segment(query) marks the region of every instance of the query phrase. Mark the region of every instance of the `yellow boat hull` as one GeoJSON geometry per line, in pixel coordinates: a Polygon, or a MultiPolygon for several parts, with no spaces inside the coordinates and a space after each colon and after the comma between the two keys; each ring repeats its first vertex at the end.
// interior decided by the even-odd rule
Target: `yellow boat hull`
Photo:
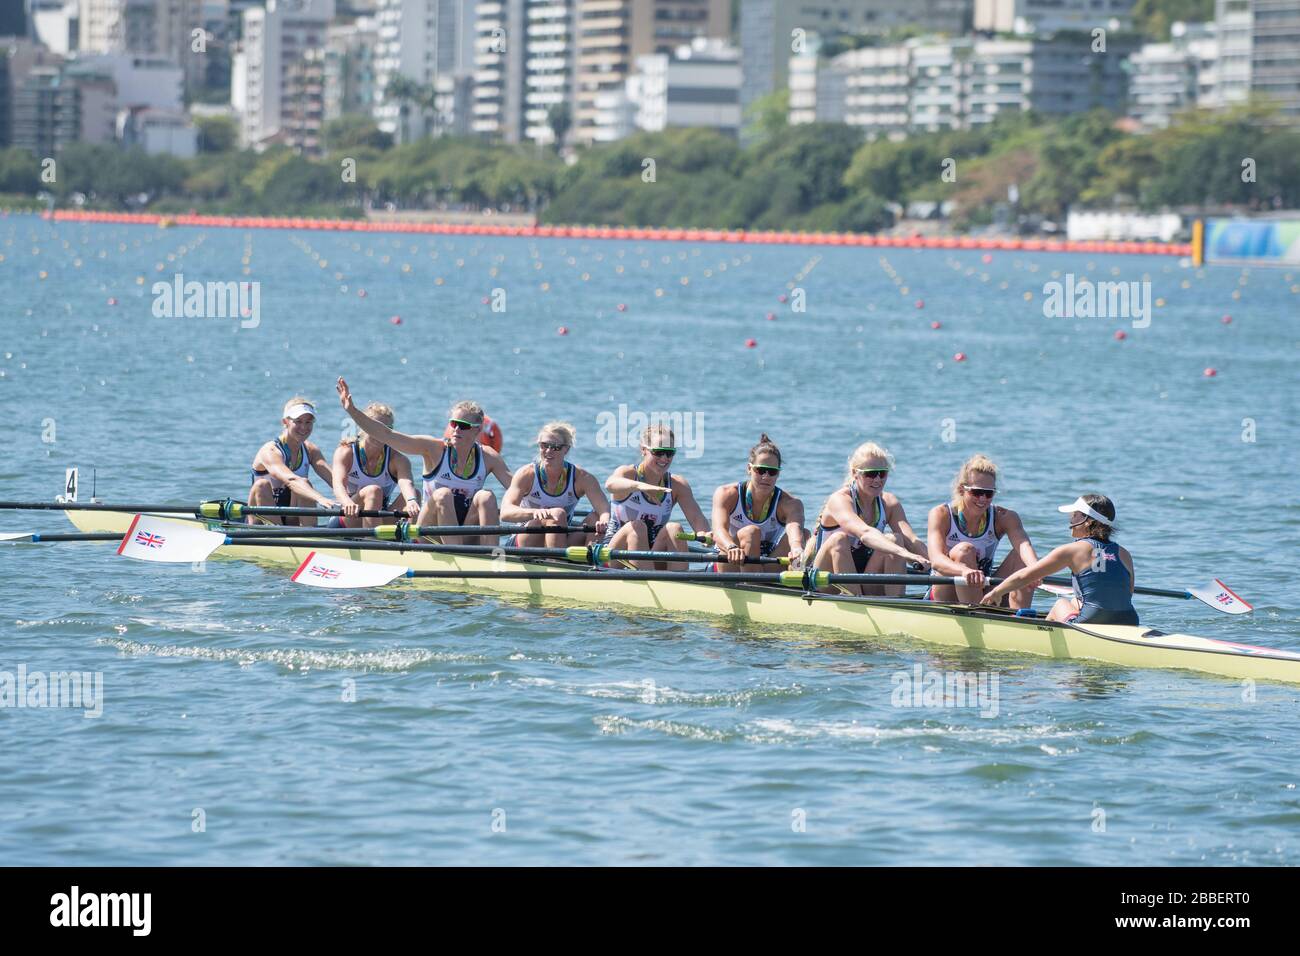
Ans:
{"type": "MultiPolygon", "coordinates": [[[[1037,618],[1019,618],[1006,612],[945,605],[916,600],[809,595],[779,587],[722,586],[702,583],[624,580],[480,579],[447,578],[406,578],[404,585],[444,591],[491,591],[583,605],[616,605],[662,613],[699,613],[785,627],[811,627],[870,639],[905,635],[933,644],[1102,662],[1133,667],[1186,669],[1235,679],[1252,679],[1300,684],[1300,653],[1238,644],[1190,635],[1165,633],[1145,626],[1060,624],[1037,618]]],[[[313,551],[370,562],[428,570],[492,571],[500,567],[489,558],[340,547],[271,547],[233,544],[219,548],[213,555],[295,568],[313,551]]],[[[105,511],[67,511],[66,516],[80,530],[90,532],[124,532],[133,517],[130,513],[105,511]]],[[[512,566],[545,572],[582,566],[511,560],[512,566]]],[[[168,517],[172,521],[203,523],[168,517]]]]}

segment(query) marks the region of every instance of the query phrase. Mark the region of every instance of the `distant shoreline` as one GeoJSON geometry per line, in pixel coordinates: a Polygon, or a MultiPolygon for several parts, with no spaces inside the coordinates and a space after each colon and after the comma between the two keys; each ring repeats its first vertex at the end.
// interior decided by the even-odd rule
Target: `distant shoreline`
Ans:
{"type": "Polygon", "coordinates": [[[147,225],[261,229],[299,229],[350,232],[413,233],[448,235],[478,235],[535,238],[566,238],[653,241],[720,242],[728,243],[979,250],[1000,251],[1133,254],[1191,257],[1193,245],[1184,243],[994,237],[895,235],[683,228],[487,224],[282,217],[133,213],[57,210],[40,214],[47,220],[147,225]]]}

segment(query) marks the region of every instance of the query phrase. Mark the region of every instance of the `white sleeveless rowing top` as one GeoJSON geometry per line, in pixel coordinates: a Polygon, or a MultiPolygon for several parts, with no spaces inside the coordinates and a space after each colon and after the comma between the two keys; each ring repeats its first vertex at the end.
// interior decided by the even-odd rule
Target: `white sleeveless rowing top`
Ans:
{"type": "MultiPolygon", "coordinates": [[[[282,457],[284,463],[298,477],[307,478],[310,465],[306,451],[305,445],[299,447],[300,460],[297,465],[291,464],[288,445],[277,437],[274,442],[282,457]]],[[[260,479],[265,478],[269,479],[274,492],[278,493],[286,486],[268,471],[260,471],[255,468],[251,470],[250,485],[260,479]]]]}
{"type": "Polygon", "coordinates": [[[533,509],[563,508],[571,520],[580,497],[575,488],[577,467],[571,463],[565,462],[566,477],[562,491],[557,495],[550,494],[546,487],[544,470],[540,464],[534,463],[533,489],[521,500],[521,507],[533,509]]]}
{"type": "Polygon", "coordinates": [[[397,481],[390,472],[391,448],[384,445],[382,467],[376,475],[368,473],[363,449],[359,441],[353,443],[353,462],[346,478],[346,487],[350,496],[363,488],[375,485],[380,485],[385,501],[397,485],[397,481]]]}
{"type": "Polygon", "coordinates": [[[433,492],[440,488],[449,488],[458,496],[470,498],[483,487],[487,476],[485,456],[479,445],[475,444],[472,452],[475,456],[475,466],[469,477],[462,477],[453,472],[450,461],[454,450],[450,445],[446,447],[438,464],[431,472],[423,475],[423,492],[426,500],[432,497],[433,492]]]}
{"type": "Polygon", "coordinates": [[[770,546],[775,545],[783,536],[786,530],[778,518],[778,508],[783,492],[779,487],[775,488],[766,517],[760,521],[755,520],[745,509],[745,488],[747,481],[737,482],[738,500],[728,519],[728,529],[733,538],[741,528],[749,526],[759,526],[761,543],[770,546]]]}
{"type": "Polygon", "coordinates": [[[958,544],[964,542],[971,544],[976,550],[980,569],[986,572],[991,569],[999,541],[996,531],[996,506],[990,505],[984,531],[978,537],[971,537],[964,531],[964,518],[959,525],[958,514],[949,503],[950,524],[946,540],[949,551],[958,544]]]}
{"type": "MultiPolygon", "coordinates": [[[[605,539],[610,541],[622,525],[631,521],[640,520],[646,524],[649,535],[649,542],[651,547],[659,532],[668,521],[674,508],[674,502],[671,489],[671,474],[666,472],[664,478],[666,486],[663,500],[657,503],[649,501],[645,494],[639,490],[632,491],[626,499],[611,502],[610,521],[605,539]]],[[[638,467],[637,474],[638,480],[643,480],[638,467]]]]}

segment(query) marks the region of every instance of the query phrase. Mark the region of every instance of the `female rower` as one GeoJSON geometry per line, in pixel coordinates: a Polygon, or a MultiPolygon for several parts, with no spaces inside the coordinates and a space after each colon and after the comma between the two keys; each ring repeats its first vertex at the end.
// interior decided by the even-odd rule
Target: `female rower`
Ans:
{"type": "MultiPolygon", "coordinates": [[[[283,407],[282,430],[277,438],[267,442],[258,450],[252,462],[248,503],[255,506],[333,508],[335,503],[312,487],[308,474],[309,466],[329,485],[333,484],[331,470],[319,448],[308,439],[314,429],[315,409],[311,402],[300,396],[294,396],[283,407]]],[[[265,519],[273,523],[289,525],[316,525],[316,518],[295,516],[265,519]]],[[[260,523],[263,519],[251,516],[248,523],[260,523]]]]}
{"type": "MultiPolygon", "coordinates": [[[[694,531],[708,531],[708,524],[686,479],[668,472],[676,450],[674,432],[665,424],[656,424],[645,428],[641,440],[641,460],[639,464],[619,467],[604,484],[612,499],[610,524],[601,543],[615,549],[687,552],[687,543],[677,539],[682,530],[680,523],[669,521],[675,505],[679,506],[694,531]]],[[[632,562],[635,567],[649,569],[650,562],[632,562]]],[[[662,569],[668,566],[663,562],[656,562],[662,569]]]]}
{"type": "MultiPolygon", "coordinates": [[[[343,408],[361,429],[402,454],[420,454],[424,462],[423,485],[424,501],[418,516],[420,525],[495,525],[499,523],[498,506],[495,494],[483,487],[489,472],[506,488],[513,478],[501,455],[476,441],[483,417],[482,409],[474,402],[459,402],[450,410],[449,423],[455,430],[454,438],[448,439],[426,435],[408,435],[389,428],[356,408],[345,380],[340,376],[336,386],[343,408]]],[[[493,545],[500,543],[497,535],[457,538],[462,543],[493,545]]]]}
{"type": "MultiPolygon", "coordinates": [[[[375,527],[386,520],[378,517],[357,518],[357,511],[391,510],[406,513],[408,520],[415,521],[419,513],[420,505],[412,480],[410,461],[364,430],[354,439],[344,439],[336,449],[333,457],[334,493],[343,508],[342,527],[375,527]]],[[[394,422],[394,412],[384,403],[372,402],[365,409],[366,416],[380,422],[391,429],[394,422]]]]}
{"type": "Polygon", "coordinates": [[[1056,548],[1044,558],[1017,572],[989,591],[982,600],[982,604],[996,604],[1009,592],[1066,568],[1071,572],[1074,597],[1059,599],[1047,616],[1049,620],[1080,623],[1137,625],[1140,621],[1131,601],[1135,578],[1132,557],[1127,550],[1113,542],[1115,511],[1113,503],[1103,495],[1089,494],[1080,497],[1072,504],[1059,507],[1057,511],[1070,514],[1070,529],[1073,542],[1056,548]]]}
{"type": "MultiPolygon", "coordinates": [[[[805,562],[820,570],[828,570],[834,573],[859,573],[902,574],[908,562],[929,567],[929,551],[913,529],[897,496],[883,489],[895,461],[887,450],[872,441],[857,447],[849,458],[845,484],[829,496],[822,509],[805,562]]],[[[903,585],[842,585],[847,592],[863,595],[901,596],[904,592],[903,585]]]]}
{"type": "Polygon", "coordinates": [[[538,457],[536,461],[517,470],[502,501],[501,520],[508,523],[518,522],[533,526],[566,526],[571,523],[577,503],[585,496],[594,508],[584,521],[587,532],[517,533],[513,544],[520,547],[561,547],[585,544],[604,534],[609,524],[609,503],[599,483],[592,474],[565,459],[574,442],[574,427],[566,422],[552,422],[543,426],[537,436],[538,457]]]}
{"type": "MultiPolygon", "coordinates": [[[[934,506],[929,515],[928,528],[929,551],[935,574],[964,578],[963,585],[935,585],[928,595],[931,600],[947,603],[977,604],[981,602],[989,576],[1003,577],[1036,563],[1037,556],[1017,512],[991,505],[997,490],[997,466],[983,454],[976,454],[962,465],[954,481],[951,502],[934,506]],[[993,563],[999,540],[1008,537],[1012,550],[993,573],[993,563]]],[[[1036,580],[1008,594],[1011,608],[1017,609],[1030,607],[1036,580]]]]}
{"type": "Polygon", "coordinates": [[[766,434],[762,434],[757,444],[750,449],[747,468],[748,479],[719,486],[713,495],[712,512],[713,543],[726,560],[718,564],[719,571],[743,571],[745,557],[771,556],[775,557],[794,556],[794,565],[798,566],[805,543],[804,510],[802,502],[776,485],[782,462],[780,451],[766,434]]]}

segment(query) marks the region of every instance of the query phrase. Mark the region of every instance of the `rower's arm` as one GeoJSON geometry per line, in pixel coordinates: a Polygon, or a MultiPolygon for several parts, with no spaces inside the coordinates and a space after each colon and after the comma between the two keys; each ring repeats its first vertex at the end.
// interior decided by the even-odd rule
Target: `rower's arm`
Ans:
{"type": "Polygon", "coordinates": [[[405,455],[399,454],[390,455],[390,461],[393,471],[392,473],[397,482],[399,490],[408,503],[414,502],[418,504],[419,500],[413,481],[413,475],[409,459],[405,455]]]}
{"type": "Polygon", "coordinates": [[[480,445],[480,452],[486,456],[486,461],[489,472],[499,481],[503,488],[510,489],[515,476],[510,471],[501,454],[490,448],[480,445]]]}
{"type": "Polygon", "coordinates": [[[575,480],[575,491],[581,496],[587,499],[596,515],[598,520],[603,519],[607,522],[609,518],[610,504],[608,499],[595,476],[583,469],[579,468],[575,480]]]}
{"type": "Polygon", "coordinates": [[[863,542],[866,546],[884,553],[910,560],[915,559],[913,554],[859,517],[848,502],[846,495],[833,494],[827,503],[827,510],[837,523],[839,530],[863,542]]]}
{"type": "Polygon", "coordinates": [[[333,486],[333,473],[331,469],[319,447],[312,443],[306,442],[303,447],[307,455],[309,463],[316,472],[328,485],[333,486]]]}
{"type": "Polygon", "coordinates": [[[889,520],[891,526],[899,536],[905,541],[914,554],[928,559],[928,549],[925,542],[921,541],[908,521],[901,503],[896,500],[890,509],[889,520]]]}
{"type": "Polygon", "coordinates": [[[336,386],[342,407],[359,428],[386,445],[404,454],[419,454],[429,461],[436,462],[441,456],[445,443],[443,439],[427,435],[410,435],[393,430],[367,415],[355,405],[345,380],[340,377],[336,386]]]}
{"type": "Polygon", "coordinates": [[[1023,563],[1027,567],[1037,562],[1038,558],[1021,520],[1016,512],[999,508],[997,512],[997,519],[1008,537],[1009,542],[1019,555],[1023,563]]]}
{"type": "Polygon", "coordinates": [[[730,532],[729,523],[731,514],[737,504],[738,492],[734,482],[717,487],[714,492],[711,510],[713,537],[713,543],[717,550],[724,551],[738,546],[730,532]]]}
{"type": "Polygon", "coordinates": [[[353,500],[346,490],[346,477],[350,472],[353,461],[353,444],[344,442],[340,444],[334,452],[332,472],[333,476],[332,487],[336,500],[341,504],[351,504],[353,500]]]}
{"type": "Polygon", "coordinates": [[[634,491],[647,489],[662,490],[662,488],[654,489],[646,483],[634,479],[635,471],[628,466],[621,466],[606,480],[604,486],[614,500],[619,501],[624,499],[634,491]],[[627,474],[631,470],[631,475],[627,474]]]}
{"type": "Polygon", "coordinates": [[[982,600],[983,604],[997,604],[1003,596],[1066,568],[1072,569],[1081,556],[1086,559],[1091,553],[1091,549],[1086,542],[1073,542],[1054,549],[1045,557],[1015,572],[985,594],[982,600]]]}
{"type": "Polygon", "coordinates": [[[947,505],[937,505],[929,512],[927,534],[927,551],[934,574],[946,576],[964,576],[972,569],[949,558],[946,543],[950,516],[947,505]]]}
{"type": "Polygon", "coordinates": [[[672,479],[673,489],[677,502],[690,525],[692,530],[698,532],[710,531],[710,525],[702,510],[698,504],[688,483],[681,477],[674,475],[672,479]]]}
{"type": "Polygon", "coordinates": [[[532,490],[533,470],[531,464],[520,468],[514,475],[502,500],[500,511],[500,520],[504,523],[523,523],[534,518],[533,512],[522,507],[523,498],[532,490]]]}
{"type": "Polygon", "coordinates": [[[805,531],[804,527],[805,517],[805,509],[801,500],[792,496],[787,493],[782,495],[778,511],[778,519],[784,524],[786,533],[790,540],[791,553],[802,550],[804,543],[805,531]]]}

